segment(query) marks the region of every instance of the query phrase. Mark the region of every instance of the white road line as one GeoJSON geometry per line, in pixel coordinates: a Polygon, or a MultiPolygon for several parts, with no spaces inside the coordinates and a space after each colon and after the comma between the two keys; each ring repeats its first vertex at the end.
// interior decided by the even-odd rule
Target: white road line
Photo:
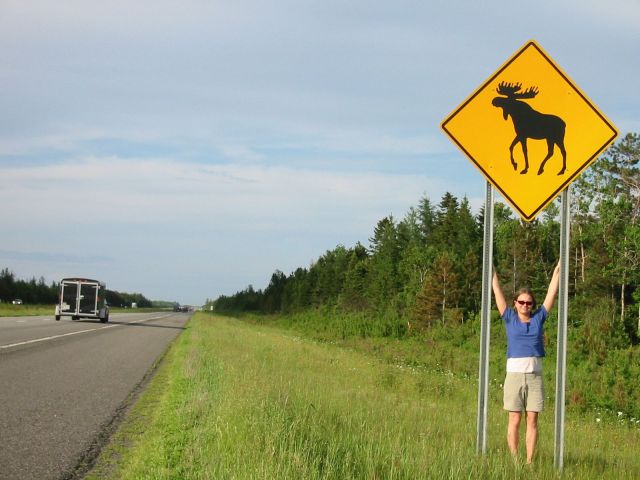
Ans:
{"type": "MultiPolygon", "coordinates": [[[[6,349],[19,346],[41,342],[48,341],[59,338],[95,331],[103,329],[112,328],[122,326],[128,324],[113,324],[111,325],[103,326],[91,329],[73,332],[57,335],[35,339],[30,340],[6,345],[0,345],[0,350],[6,349]]],[[[161,315],[163,316],[154,317],[144,320],[136,322],[130,322],[130,324],[143,323],[148,321],[155,320],[167,317],[168,315],[161,315]]]]}
{"type": "Polygon", "coordinates": [[[121,326],[119,325],[111,325],[107,326],[91,329],[73,332],[52,336],[35,339],[30,340],[16,343],[12,344],[4,345],[0,346],[0,350],[29,344],[47,341],[63,337],[85,333],[103,329],[107,328],[111,328],[121,326]]]}

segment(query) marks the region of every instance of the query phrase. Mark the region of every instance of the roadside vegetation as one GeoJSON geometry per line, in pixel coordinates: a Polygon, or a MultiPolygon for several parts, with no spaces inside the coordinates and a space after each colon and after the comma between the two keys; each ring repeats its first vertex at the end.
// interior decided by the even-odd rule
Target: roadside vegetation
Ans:
{"type": "MultiPolygon", "coordinates": [[[[409,361],[415,356],[411,345],[425,341],[436,355],[420,362],[447,364],[456,374],[476,369],[476,361],[448,359],[451,343],[476,333],[480,308],[483,212],[473,215],[468,201],[446,193],[437,205],[426,196],[399,221],[390,215],[377,222],[367,247],[359,243],[350,248],[340,245],[326,252],[308,267],[301,266],[288,275],[277,270],[264,290],[250,286],[234,294],[217,298],[208,304],[218,313],[240,316],[255,315],[259,322],[276,315],[275,324],[319,338],[342,339],[360,337],[374,344],[396,344],[411,351],[409,361]]],[[[572,184],[569,289],[569,377],[567,402],[586,411],[599,407],[640,417],[640,391],[636,388],[640,367],[640,134],[628,134],[614,145],[572,184]]],[[[494,261],[507,295],[526,285],[543,299],[551,273],[558,261],[559,239],[558,205],[552,203],[537,220],[527,223],[515,217],[510,208],[498,202],[495,207],[494,261]]],[[[553,375],[556,329],[553,319],[547,323],[547,375],[553,375]]],[[[498,321],[492,330],[501,335],[502,327],[498,321]]],[[[492,343],[500,346],[504,341],[500,335],[492,343]]],[[[478,347],[476,340],[468,347],[476,351],[478,347]]],[[[504,352],[492,356],[504,361],[504,352]]]]}
{"type": "MultiPolygon", "coordinates": [[[[208,478],[265,479],[377,479],[485,478],[508,479],[528,478],[555,479],[559,476],[553,465],[553,423],[552,406],[541,417],[541,434],[537,462],[531,467],[513,461],[505,445],[506,418],[500,406],[501,390],[498,380],[491,382],[487,455],[480,456],[475,453],[477,378],[452,371],[444,365],[401,361],[409,349],[421,350],[420,358],[428,358],[432,344],[401,345],[351,335],[341,343],[314,340],[290,330],[197,312],[166,355],[151,385],[140,397],[86,479],[204,479],[208,478]]],[[[623,419],[614,412],[581,412],[569,408],[566,422],[564,474],[565,479],[639,478],[640,460],[636,451],[640,430],[626,415],[623,419]]],[[[461,355],[461,363],[472,357],[463,341],[459,347],[449,344],[451,361],[461,355]]]]}
{"type": "Polygon", "coordinates": [[[54,315],[54,305],[27,305],[23,304],[19,305],[15,305],[11,303],[0,303],[0,317],[30,316],[50,315],[54,315]]]}
{"type": "MultiPolygon", "coordinates": [[[[0,303],[0,317],[46,316],[54,316],[55,309],[55,305],[17,305],[0,303]]],[[[171,311],[172,308],[164,306],[154,306],[150,307],[136,308],[110,307],[110,313],[140,313],[162,311],[171,311]]]]}

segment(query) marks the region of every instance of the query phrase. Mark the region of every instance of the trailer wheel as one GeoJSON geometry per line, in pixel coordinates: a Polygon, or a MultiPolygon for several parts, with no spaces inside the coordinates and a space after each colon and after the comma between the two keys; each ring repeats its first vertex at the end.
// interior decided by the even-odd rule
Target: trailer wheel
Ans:
{"type": "Polygon", "coordinates": [[[61,317],[60,315],[55,315],[55,319],[56,321],[60,321],[61,317]]]}

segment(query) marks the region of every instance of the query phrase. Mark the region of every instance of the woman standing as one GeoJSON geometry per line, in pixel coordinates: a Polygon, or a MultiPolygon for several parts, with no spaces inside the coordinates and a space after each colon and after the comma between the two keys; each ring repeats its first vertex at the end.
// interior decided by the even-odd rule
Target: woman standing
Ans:
{"type": "Polygon", "coordinates": [[[507,440],[510,451],[516,457],[518,452],[519,430],[523,411],[526,412],[526,438],[527,464],[532,462],[537,442],[538,430],[538,414],[544,409],[544,390],[542,372],[542,359],[545,355],[543,335],[544,324],[554,303],[559,284],[559,264],[553,273],[544,302],[540,308],[536,310],[536,303],[532,291],[526,288],[520,289],[514,297],[512,307],[508,306],[496,273],[494,272],[492,284],[497,308],[505,324],[507,339],[507,370],[504,386],[504,409],[508,411],[508,421],[507,440]]]}

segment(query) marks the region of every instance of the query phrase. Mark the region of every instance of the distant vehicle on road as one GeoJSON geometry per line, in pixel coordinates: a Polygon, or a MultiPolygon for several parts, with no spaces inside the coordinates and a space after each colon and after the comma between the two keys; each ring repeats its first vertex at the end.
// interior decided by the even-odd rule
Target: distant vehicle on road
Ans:
{"type": "Polygon", "coordinates": [[[105,299],[104,294],[106,287],[105,283],[95,280],[83,278],[65,278],[60,281],[60,288],[59,301],[55,309],[55,317],[56,321],[60,320],[62,316],[69,316],[74,320],[85,318],[99,319],[103,323],[107,322],[109,318],[109,308],[105,299]]]}
{"type": "Polygon", "coordinates": [[[20,299],[14,299],[12,302],[12,304],[17,305],[22,305],[23,303],[24,302],[20,299]]]}
{"type": "Polygon", "coordinates": [[[180,305],[180,304],[176,302],[173,306],[173,311],[176,312],[188,312],[192,310],[193,309],[189,306],[185,305],[180,305]]]}

